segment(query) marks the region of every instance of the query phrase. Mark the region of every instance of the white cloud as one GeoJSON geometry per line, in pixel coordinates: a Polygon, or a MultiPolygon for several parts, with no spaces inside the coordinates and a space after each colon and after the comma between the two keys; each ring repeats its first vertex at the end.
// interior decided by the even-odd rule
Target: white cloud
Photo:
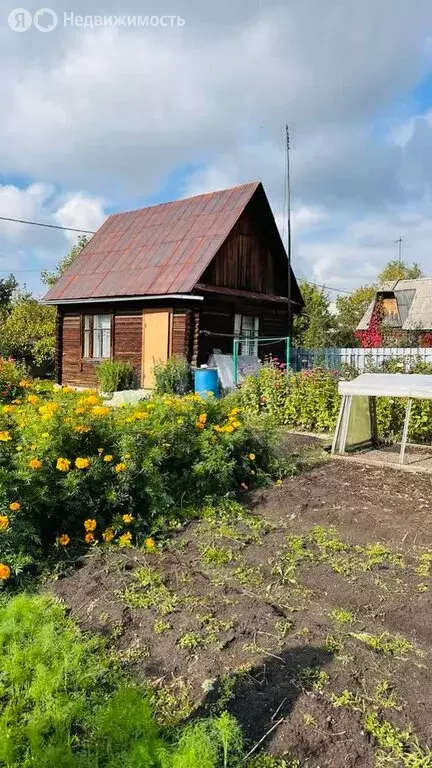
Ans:
{"type": "MultiPolygon", "coordinates": [[[[66,199],[59,209],[55,213],[55,217],[61,226],[93,232],[97,230],[106,218],[106,214],[104,210],[105,200],[98,198],[92,198],[82,193],[76,193],[66,199]]],[[[65,232],[66,236],[73,242],[76,242],[77,234],[73,232],[65,232]]]]}

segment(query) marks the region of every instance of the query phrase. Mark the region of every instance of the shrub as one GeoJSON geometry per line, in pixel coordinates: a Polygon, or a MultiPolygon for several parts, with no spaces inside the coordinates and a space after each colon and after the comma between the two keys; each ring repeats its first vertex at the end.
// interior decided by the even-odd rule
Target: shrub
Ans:
{"type": "Polygon", "coordinates": [[[263,484],[272,470],[272,446],[266,421],[255,422],[253,418],[244,419],[238,408],[213,398],[206,400],[197,395],[156,397],[135,405],[109,409],[95,392],[79,393],[67,388],[55,388],[35,383],[23,400],[0,407],[0,564],[8,568],[0,583],[7,583],[11,577],[24,579],[34,566],[51,553],[53,543],[61,553],[107,541],[114,545],[142,544],[146,538],[203,506],[208,498],[217,498],[263,484]]]}
{"type": "Polygon", "coordinates": [[[242,742],[239,726],[227,712],[216,718],[181,728],[177,741],[173,743],[155,722],[147,693],[123,677],[112,656],[108,655],[101,640],[84,636],[66,616],[64,608],[50,597],[21,595],[10,600],[0,608],[0,675],[2,682],[2,694],[0,702],[0,764],[13,768],[29,768],[34,765],[49,768],[116,768],[121,765],[127,768],[191,768],[199,764],[206,768],[226,768],[240,762],[242,742]]]}
{"type": "Polygon", "coordinates": [[[168,359],[166,363],[159,363],[154,366],[153,371],[155,382],[155,393],[161,395],[183,395],[192,390],[192,379],[190,366],[185,358],[180,356],[174,356],[168,359]]]}
{"type": "Polygon", "coordinates": [[[6,359],[0,357],[0,402],[9,403],[23,394],[27,382],[26,377],[26,370],[24,366],[16,361],[12,358],[6,359]]]}
{"type": "Polygon", "coordinates": [[[107,359],[100,363],[96,368],[96,376],[99,389],[103,392],[111,394],[114,392],[131,388],[133,379],[133,368],[130,362],[111,359],[107,359]]]}

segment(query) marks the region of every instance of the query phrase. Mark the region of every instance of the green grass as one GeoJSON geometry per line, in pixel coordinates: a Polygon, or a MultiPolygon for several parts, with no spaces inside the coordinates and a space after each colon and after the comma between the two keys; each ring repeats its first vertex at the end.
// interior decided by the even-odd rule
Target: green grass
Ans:
{"type": "Polygon", "coordinates": [[[374,635],[367,633],[350,633],[350,636],[360,641],[376,652],[388,656],[392,656],[405,657],[408,653],[414,649],[413,644],[405,638],[401,636],[392,636],[389,632],[385,631],[380,635],[374,635]]]}
{"type": "MultiPolygon", "coordinates": [[[[22,594],[0,605],[0,765],[9,768],[139,768],[226,768],[232,768],[240,764],[243,752],[241,733],[237,722],[227,713],[180,728],[174,741],[171,734],[159,726],[154,716],[154,708],[158,696],[130,683],[123,675],[101,640],[84,636],[67,616],[60,603],[46,595],[33,597],[22,594]]],[[[182,701],[182,714],[189,716],[191,707],[185,697],[182,701]]],[[[159,706],[168,709],[167,699],[159,692],[159,706]]]]}

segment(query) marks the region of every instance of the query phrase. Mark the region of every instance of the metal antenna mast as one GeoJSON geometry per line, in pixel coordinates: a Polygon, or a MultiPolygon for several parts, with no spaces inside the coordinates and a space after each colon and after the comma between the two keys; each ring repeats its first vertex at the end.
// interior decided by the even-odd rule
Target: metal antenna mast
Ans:
{"type": "MultiPolygon", "coordinates": [[[[291,338],[292,332],[292,315],[291,292],[291,200],[290,177],[290,142],[289,127],[286,123],[286,158],[287,180],[287,246],[288,268],[287,288],[288,300],[288,333],[291,338]]],[[[287,360],[287,368],[289,368],[289,360],[287,360]]]]}
{"type": "Polygon", "coordinates": [[[401,265],[402,261],[402,248],[403,238],[400,236],[395,242],[398,246],[398,257],[399,265],[401,265]]]}

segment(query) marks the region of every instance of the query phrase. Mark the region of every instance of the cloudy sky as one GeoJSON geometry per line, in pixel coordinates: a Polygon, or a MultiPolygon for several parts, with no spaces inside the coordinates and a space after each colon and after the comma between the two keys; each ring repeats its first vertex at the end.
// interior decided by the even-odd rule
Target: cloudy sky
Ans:
{"type": "MultiPolygon", "coordinates": [[[[395,240],[402,235],[405,259],[421,262],[427,275],[432,275],[432,3],[428,0],[231,0],[152,0],[60,0],[47,0],[59,21],[50,33],[33,27],[19,32],[9,26],[17,2],[2,0],[0,12],[0,105],[0,216],[41,221],[88,230],[95,230],[108,214],[258,179],[263,181],[276,217],[282,228],[285,178],[284,124],[290,124],[294,242],[293,261],[297,276],[348,291],[374,278],[384,263],[397,254],[395,240]],[[174,16],[165,26],[72,26],[71,16],[174,16]]],[[[39,270],[56,263],[76,240],[74,234],[0,221],[0,276],[12,272],[40,295],[39,270]]],[[[33,14],[41,8],[40,0],[25,0],[25,8],[33,14]]],[[[37,15],[38,27],[49,26],[50,17],[37,15]]]]}

